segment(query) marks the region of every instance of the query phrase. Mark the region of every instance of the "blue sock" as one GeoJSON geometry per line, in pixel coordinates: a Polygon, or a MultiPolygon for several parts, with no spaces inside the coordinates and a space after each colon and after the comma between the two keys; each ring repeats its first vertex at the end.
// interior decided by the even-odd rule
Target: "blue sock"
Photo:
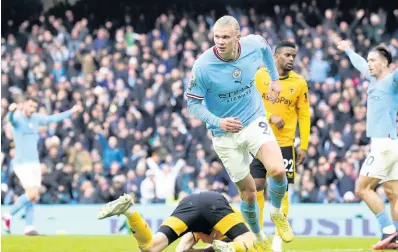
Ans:
{"type": "Polygon", "coordinates": [[[27,204],[26,205],[26,209],[25,220],[26,226],[33,226],[34,214],[34,204],[30,202],[27,204]]]}
{"type": "Polygon", "coordinates": [[[393,225],[392,220],[391,221],[389,214],[385,211],[387,210],[383,210],[383,211],[377,214],[376,213],[376,217],[380,225],[381,229],[382,229],[388,226],[393,225]]]}
{"type": "Polygon", "coordinates": [[[395,226],[396,230],[398,230],[398,221],[393,221],[393,225],[395,226]]]}
{"type": "Polygon", "coordinates": [[[268,187],[268,191],[270,195],[271,201],[272,206],[276,208],[281,208],[281,203],[287,189],[287,179],[285,178],[286,179],[282,182],[278,182],[276,181],[271,177],[269,177],[267,181],[268,187]]]}
{"type": "Polygon", "coordinates": [[[244,216],[244,218],[248,224],[252,232],[255,233],[255,234],[260,232],[260,227],[258,219],[259,215],[259,208],[257,202],[254,204],[249,204],[246,202],[242,200],[241,200],[240,204],[240,208],[243,216],[244,216]]]}
{"type": "Polygon", "coordinates": [[[13,205],[9,213],[12,217],[14,215],[19,211],[28,203],[30,203],[29,199],[27,198],[26,194],[22,194],[13,205]]]}

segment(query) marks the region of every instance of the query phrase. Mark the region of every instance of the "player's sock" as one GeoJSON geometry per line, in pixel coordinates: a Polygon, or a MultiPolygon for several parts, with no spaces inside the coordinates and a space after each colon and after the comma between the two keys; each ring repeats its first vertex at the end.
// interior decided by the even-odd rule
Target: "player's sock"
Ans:
{"type": "Polygon", "coordinates": [[[382,230],[382,233],[387,234],[391,234],[395,232],[396,230],[389,215],[386,211],[387,210],[383,210],[383,211],[375,215],[379,223],[382,230]]]}
{"type": "Polygon", "coordinates": [[[9,213],[12,217],[14,215],[23,208],[26,204],[30,203],[30,202],[26,194],[22,194],[13,205],[9,213]]]}
{"type": "Polygon", "coordinates": [[[285,194],[287,187],[287,179],[286,179],[282,182],[278,182],[271,177],[269,177],[268,180],[268,190],[270,195],[272,207],[271,209],[271,213],[279,213],[281,206],[282,200],[285,194]]]}
{"type": "Polygon", "coordinates": [[[125,212],[126,219],[127,217],[128,224],[133,234],[136,239],[138,244],[141,249],[145,249],[147,248],[151,245],[152,241],[152,233],[148,225],[138,212],[136,211],[131,207],[125,212]]]}
{"type": "MultiPolygon", "coordinates": [[[[288,216],[289,208],[289,197],[288,192],[287,190],[282,200],[281,208],[282,212],[286,215],[284,216],[288,216]]],[[[275,229],[275,236],[279,236],[279,233],[278,229],[275,229]]]]}
{"type": "Polygon", "coordinates": [[[262,240],[266,238],[265,234],[262,232],[259,223],[258,219],[259,213],[259,208],[257,202],[253,204],[249,204],[245,201],[241,200],[240,206],[241,212],[249,226],[251,230],[255,235],[258,240],[262,240]]]}
{"type": "Polygon", "coordinates": [[[265,199],[264,198],[264,190],[260,190],[262,191],[257,191],[256,195],[259,208],[259,220],[260,228],[262,229],[264,224],[263,220],[264,212],[265,199]]]}
{"type": "Polygon", "coordinates": [[[26,226],[33,226],[34,216],[34,204],[31,202],[30,202],[26,204],[26,208],[25,219],[26,226]]]}
{"type": "Polygon", "coordinates": [[[236,252],[254,252],[258,251],[253,247],[253,242],[235,241],[236,242],[231,242],[231,243],[234,248],[236,252]]]}
{"type": "Polygon", "coordinates": [[[289,208],[289,195],[288,191],[286,191],[284,196],[282,200],[282,205],[281,203],[282,212],[286,215],[284,216],[288,216],[289,208]]]}

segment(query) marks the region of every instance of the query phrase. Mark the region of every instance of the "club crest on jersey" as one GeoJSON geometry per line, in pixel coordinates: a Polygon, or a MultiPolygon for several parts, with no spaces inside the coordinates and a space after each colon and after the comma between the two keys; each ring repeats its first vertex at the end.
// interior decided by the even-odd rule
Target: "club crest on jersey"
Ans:
{"type": "Polygon", "coordinates": [[[292,88],[290,88],[290,91],[292,94],[295,90],[292,88]]]}
{"type": "Polygon", "coordinates": [[[189,91],[190,90],[196,86],[196,77],[193,71],[191,74],[191,75],[188,87],[189,91]]]}
{"type": "Polygon", "coordinates": [[[234,76],[232,77],[236,79],[241,77],[241,70],[237,68],[238,69],[233,70],[232,75],[234,76]]]}
{"type": "Polygon", "coordinates": [[[190,82],[193,83],[196,81],[196,77],[194,72],[191,73],[190,82]]]}

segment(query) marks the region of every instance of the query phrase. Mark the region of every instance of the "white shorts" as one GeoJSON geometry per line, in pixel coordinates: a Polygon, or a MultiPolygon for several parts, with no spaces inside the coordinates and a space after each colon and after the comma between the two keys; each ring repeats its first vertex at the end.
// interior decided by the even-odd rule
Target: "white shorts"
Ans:
{"type": "Polygon", "coordinates": [[[368,156],[364,162],[361,169],[360,174],[361,175],[369,177],[381,179],[381,183],[388,181],[394,180],[398,180],[398,139],[393,140],[388,138],[371,138],[371,150],[368,156]]]}
{"type": "Polygon", "coordinates": [[[39,188],[41,187],[42,177],[41,168],[40,164],[33,163],[30,163],[26,164],[16,164],[14,167],[14,171],[24,189],[35,188],[39,188]]]}
{"type": "Polygon", "coordinates": [[[228,133],[219,137],[213,137],[213,147],[215,151],[225,167],[232,181],[235,183],[245,178],[250,173],[250,164],[253,160],[253,156],[256,156],[258,151],[263,144],[270,141],[276,141],[274,134],[265,117],[260,117],[237,133],[228,133]]]}

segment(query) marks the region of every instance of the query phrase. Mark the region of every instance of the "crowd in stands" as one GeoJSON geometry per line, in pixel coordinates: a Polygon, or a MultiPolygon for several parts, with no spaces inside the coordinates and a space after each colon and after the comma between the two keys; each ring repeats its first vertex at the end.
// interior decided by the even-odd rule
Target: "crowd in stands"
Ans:
{"type": "MultiPolygon", "coordinates": [[[[227,7],[221,11],[197,9],[174,6],[154,18],[149,9],[144,12],[125,6],[126,12],[122,20],[93,14],[96,10],[95,1],[68,8],[60,8],[20,24],[15,32],[3,35],[1,49],[1,155],[2,204],[11,204],[23,190],[13,172],[14,145],[11,126],[7,119],[8,105],[20,101],[22,94],[38,97],[40,101],[39,113],[50,114],[64,111],[76,104],[83,104],[85,112],[59,123],[40,127],[39,146],[43,180],[40,203],[47,204],[80,204],[103,203],[117,198],[124,193],[134,193],[137,201],[143,203],[170,203],[187,194],[208,190],[223,192],[231,202],[239,202],[239,196],[212,147],[210,134],[203,123],[187,113],[185,93],[194,59],[213,45],[211,28],[217,18],[224,14],[234,15],[240,22],[242,36],[252,33],[261,34],[273,48],[279,40],[286,39],[296,42],[299,50],[294,69],[308,81],[311,106],[311,135],[307,158],[303,165],[298,166],[296,184],[290,188],[291,202],[316,203],[358,202],[354,194],[355,183],[362,163],[369,150],[369,140],[366,136],[365,125],[367,89],[369,82],[354,69],[345,55],[337,51],[335,43],[342,39],[350,39],[358,53],[364,56],[374,46],[383,43],[391,50],[394,60],[391,69],[398,67],[398,25],[388,31],[385,24],[398,21],[398,10],[382,10],[352,9],[342,15],[337,8],[322,9],[311,3],[304,2],[287,6],[271,6],[266,14],[259,9],[227,7]],[[93,13],[86,12],[87,8],[93,8],[93,13]]],[[[380,187],[377,193],[384,194],[380,187]]]]}

